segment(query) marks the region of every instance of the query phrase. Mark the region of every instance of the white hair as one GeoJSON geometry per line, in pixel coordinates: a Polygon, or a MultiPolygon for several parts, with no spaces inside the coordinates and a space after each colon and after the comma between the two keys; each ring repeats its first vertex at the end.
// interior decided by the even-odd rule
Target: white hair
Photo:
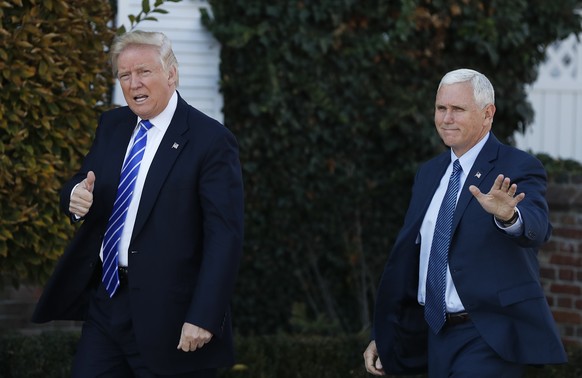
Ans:
{"type": "Polygon", "coordinates": [[[479,72],[474,70],[462,68],[462,69],[453,70],[444,75],[439,84],[437,91],[444,85],[447,85],[466,82],[470,82],[472,86],[475,100],[477,105],[483,108],[490,104],[495,104],[495,98],[494,89],[491,83],[487,77],[479,72]]]}

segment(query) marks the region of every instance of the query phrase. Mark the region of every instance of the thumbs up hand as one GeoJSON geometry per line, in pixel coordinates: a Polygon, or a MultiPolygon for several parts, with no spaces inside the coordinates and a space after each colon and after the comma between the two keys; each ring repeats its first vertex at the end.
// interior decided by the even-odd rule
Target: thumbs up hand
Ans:
{"type": "Polygon", "coordinates": [[[93,202],[93,192],[95,180],[95,175],[93,171],[89,171],[86,178],[74,188],[70,198],[69,211],[74,214],[80,217],[84,217],[88,212],[93,202]]]}

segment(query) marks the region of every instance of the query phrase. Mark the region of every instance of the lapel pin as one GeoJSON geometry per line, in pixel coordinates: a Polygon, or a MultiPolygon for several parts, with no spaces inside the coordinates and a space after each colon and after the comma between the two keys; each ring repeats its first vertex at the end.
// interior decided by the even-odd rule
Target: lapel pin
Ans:
{"type": "Polygon", "coordinates": [[[475,175],[475,177],[480,178],[481,177],[481,173],[479,172],[478,171],[475,175]]]}
{"type": "Polygon", "coordinates": [[[178,149],[179,145],[178,143],[174,143],[172,147],[174,149],[178,149]]]}

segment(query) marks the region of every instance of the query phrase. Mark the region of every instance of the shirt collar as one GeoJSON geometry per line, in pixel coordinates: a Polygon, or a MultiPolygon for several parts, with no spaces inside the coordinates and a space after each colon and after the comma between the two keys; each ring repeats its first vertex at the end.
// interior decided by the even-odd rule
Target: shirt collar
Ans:
{"type": "MultiPolygon", "coordinates": [[[[153,126],[161,131],[164,131],[168,128],[177,107],[178,96],[176,91],[174,91],[165,109],[157,116],[148,120],[153,124],[153,126]]],[[[138,125],[142,119],[138,116],[138,125]]]]}
{"type": "Polygon", "coordinates": [[[488,132],[479,142],[468,151],[459,158],[455,155],[452,149],[450,150],[451,156],[451,163],[458,158],[460,163],[464,173],[468,173],[472,167],[477,157],[481,151],[485,144],[489,138],[490,132],[488,132]]]}

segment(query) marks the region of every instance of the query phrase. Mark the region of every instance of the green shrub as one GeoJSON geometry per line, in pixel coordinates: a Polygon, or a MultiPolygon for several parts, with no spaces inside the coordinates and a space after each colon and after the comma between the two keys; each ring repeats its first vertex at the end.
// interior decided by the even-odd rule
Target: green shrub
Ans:
{"type": "Polygon", "coordinates": [[[96,125],[97,115],[109,104],[112,81],[105,51],[115,33],[108,25],[113,18],[108,1],[77,0],[73,3],[67,0],[0,1],[0,278],[0,283],[43,282],[52,270],[55,261],[62,252],[73,231],[72,226],[61,215],[58,205],[59,198],[57,194],[64,180],[69,178],[80,165],[80,159],[86,154],[96,125]]]}
{"type": "MultiPolygon", "coordinates": [[[[87,152],[92,141],[99,114],[111,106],[111,92],[113,85],[107,50],[117,30],[113,24],[114,14],[110,6],[116,6],[117,1],[61,0],[7,0],[0,3],[0,287],[7,284],[17,286],[23,282],[35,284],[44,282],[74,231],[59,209],[58,189],[79,168],[81,159],[87,152]]],[[[152,6],[148,0],[142,2],[142,10],[136,15],[129,15],[129,29],[145,20],[156,21],[155,15],[168,12],[160,7],[167,2],[178,2],[182,0],[155,0],[152,6]]],[[[118,32],[126,30],[123,25],[118,32]]]]}
{"type": "Polygon", "coordinates": [[[27,336],[15,334],[0,337],[0,378],[60,378],[69,377],[71,364],[79,337],[79,333],[54,331],[45,333],[35,336],[27,336]]]}
{"type": "Polygon", "coordinates": [[[246,226],[244,259],[234,304],[236,327],[243,332],[270,333],[295,329],[294,308],[305,305],[307,318],[319,324],[325,321],[345,332],[358,332],[369,327],[377,283],[408,204],[412,179],[418,163],[432,157],[442,148],[434,129],[433,110],[436,87],[444,72],[463,66],[478,69],[491,78],[497,93],[494,133],[505,141],[517,130],[522,130],[532,121],[533,111],[526,97],[526,85],[534,82],[547,45],[582,29],[577,0],[536,1],[518,0],[507,1],[449,0],[372,1],[338,0],[275,2],[268,0],[209,0],[213,11],[203,20],[221,44],[221,87],[224,94],[225,124],[236,133],[240,144],[245,183],[246,226]]]}
{"type": "MultiPolygon", "coordinates": [[[[280,334],[248,337],[238,336],[235,339],[237,354],[237,364],[231,369],[220,371],[219,378],[327,378],[370,377],[365,372],[362,354],[367,344],[367,338],[360,335],[330,337],[280,334]]],[[[0,337],[0,378],[62,378],[70,376],[70,368],[72,359],[79,336],[79,332],[61,332],[55,331],[33,336],[14,334],[0,337]]],[[[572,347],[569,352],[570,361],[569,365],[549,366],[542,368],[528,368],[525,378],[576,378],[582,375],[582,349],[572,347]]]]}
{"type": "Polygon", "coordinates": [[[236,338],[238,365],[222,374],[223,378],[292,378],[302,377],[309,378],[313,377],[324,378],[353,377],[365,377],[365,372],[362,355],[368,340],[358,336],[346,336],[330,337],[298,335],[273,335],[271,336],[240,337],[236,338]]]}

